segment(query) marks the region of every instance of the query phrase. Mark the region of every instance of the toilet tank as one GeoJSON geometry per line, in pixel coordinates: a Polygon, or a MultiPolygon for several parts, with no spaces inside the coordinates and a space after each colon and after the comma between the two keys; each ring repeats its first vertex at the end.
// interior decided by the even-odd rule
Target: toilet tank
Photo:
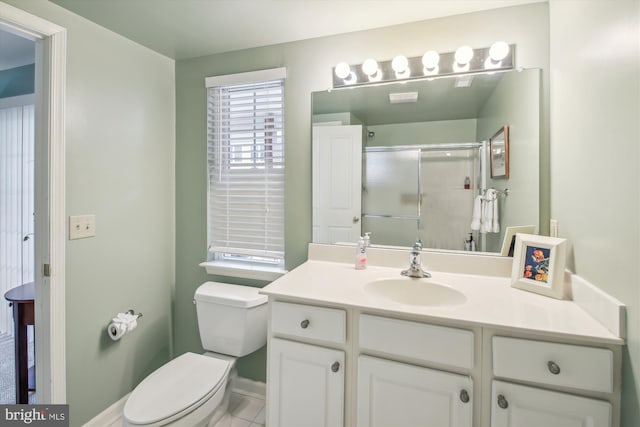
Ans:
{"type": "Polygon", "coordinates": [[[258,294],[260,288],[215,282],[206,282],[198,287],[194,297],[197,313],[198,327],[203,348],[208,351],[239,357],[253,352],[266,345],[267,335],[267,296],[258,294]]]}

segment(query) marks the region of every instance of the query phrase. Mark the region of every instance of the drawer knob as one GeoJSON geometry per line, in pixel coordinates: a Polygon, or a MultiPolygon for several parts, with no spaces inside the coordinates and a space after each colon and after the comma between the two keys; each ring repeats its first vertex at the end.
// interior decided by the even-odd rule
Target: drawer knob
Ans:
{"type": "Polygon", "coordinates": [[[306,329],[309,325],[309,323],[310,323],[308,319],[303,320],[300,324],[300,325],[302,329],[306,329]]]}
{"type": "Polygon", "coordinates": [[[462,389],[459,396],[461,401],[464,403],[468,403],[470,399],[469,395],[467,391],[468,390],[462,389]]]}
{"type": "Polygon", "coordinates": [[[334,372],[334,373],[339,371],[340,367],[340,363],[336,361],[331,366],[331,371],[334,372]]]}
{"type": "Polygon", "coordinates": [[[498,405],[501,409],[505,409],[508,408],[508,402],[505,397],[501,394],[497,396],[497,401],[498,405]]]}
{"type": "Polygon", "coordinates": [[[552,374],[557,375],[560,373],[560,368],[555,362],[551,361],[550,360],[547,364],[549,370],[552,374]]]}

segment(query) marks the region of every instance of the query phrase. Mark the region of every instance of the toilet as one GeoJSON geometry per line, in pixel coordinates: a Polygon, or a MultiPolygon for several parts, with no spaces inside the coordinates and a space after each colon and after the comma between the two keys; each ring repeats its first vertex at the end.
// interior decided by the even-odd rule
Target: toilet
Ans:
{"type": "Polygon", "coordinates": [[[267,338],[267,297],[258,293],[259,288],[214,282],[206,282],[197,288],[194,298],[196,306],[198,326],[205,354],[186,353],[172,360],[149,375],[135,388],[125,403],[123,414],[123,427],[143,426],[147,427],[166,426],[179,426],[190,427],[213,426],[226,414],[233,381],[235,377],[235,358],[252,353],[265,345],[267,338]]]}

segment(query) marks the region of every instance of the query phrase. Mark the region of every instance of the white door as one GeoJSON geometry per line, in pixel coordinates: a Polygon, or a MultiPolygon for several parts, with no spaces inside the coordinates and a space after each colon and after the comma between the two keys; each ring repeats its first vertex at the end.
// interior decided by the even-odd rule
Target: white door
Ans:
{"type": "Polygon", "coordinates": [[[313,185],[313,242],[320,243],[356,242],[361,234],[361,186],[362,164],[362,125],[351,125],[347,126],[313,126],[313,159],[312,163],[313,185]]]}
{"type": "Polygon", "coordinates": [[[414,427],[471,427],[473,416],[473,382],[470,377],[367,356],[359,356],[358,361],[357,416],[357,426],[362,427],[375,426],[414,427]]]}
{"type": "Polygon", "coordinates": [[[269,342],[268,416],[267,425],[281,427],[339,427],[343,425],[344,413],[344,352],[306,344],[274,338],[269,342]]]}
{"type": "Polygon", "coordinates": [[[582,427],[586,426],[611,427],[612,408],[609,402],[513,384],[494,381],[492,387],[491,427],[498,427],[582,427]]]}

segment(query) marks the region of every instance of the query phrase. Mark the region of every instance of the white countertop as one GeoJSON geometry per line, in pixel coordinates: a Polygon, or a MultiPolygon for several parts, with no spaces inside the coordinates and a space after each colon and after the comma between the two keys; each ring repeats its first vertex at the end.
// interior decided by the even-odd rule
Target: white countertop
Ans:
{"type": "Polygon", "coordinates": [[[462,292],[467,301],[459,305],[441,306],[425,306],[402,304],[379,297],[365,291],[365,285],[375,280],[401,277],[400,268],[370,265],[364,270],[355,270],[353,263],[346,263],[311,259],[264,288],[260,292],[270,297],[292,299],[310,303],[338,305],[374,313],[400,316],[404,315],[429,321],[442,322],[458,325],[489,327],[537,333],[558,338],[567,337],[595,342],[622,345],[624,340],[612,333],[575,303],[567,300],[558,300],[511,287],[509,277],[430,271],[432,281],[447,285],[462,292]]]}

